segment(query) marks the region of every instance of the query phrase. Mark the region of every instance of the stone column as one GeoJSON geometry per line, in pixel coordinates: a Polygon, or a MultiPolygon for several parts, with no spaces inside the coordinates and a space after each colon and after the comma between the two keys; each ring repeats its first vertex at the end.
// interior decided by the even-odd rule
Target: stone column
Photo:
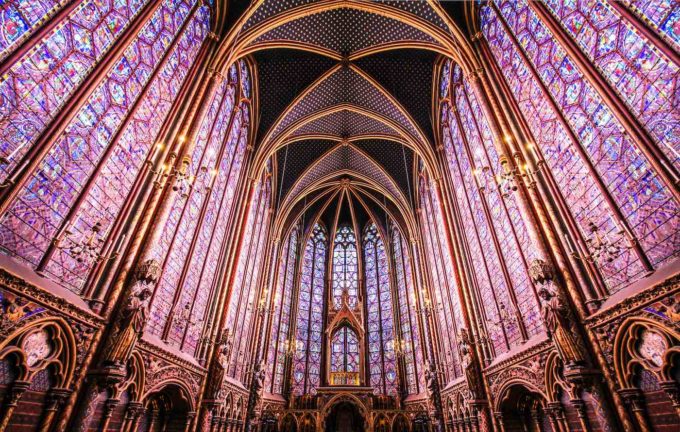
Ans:
{"type": "Polygon", "coordinates": [[[46,399],[46,406],[44,415],[41,422],[39,432],[48,432],[52,427],[55,415],[63,405],[65,401],[72,392],[70,389],[60,388],[54,388],[49,390],[46,399]]]}
{"type": "Polygon", "coordinates": [[[661,388],[665,391],[674,407],[679,417],[680,417],[680,385],[675,381],[668,381],[664,382],[660,382],[659,384],[661,388]]]}
{"type": "Polygon", "coordinates": [[[621,397],[628,408],[633,414],[639,430],[642,432],[652,432],[651,426],[647,420],[643,397],[641,390],[636,388],[629,388],[625,389],[620,389],[618,392],[621,397]]]}
{"type": "Polygon", "coordinates": [[[104,411],[103,416],[99,429],[101,432],[105,432],[108,428],[112,415],[114,411],[120,402],[120,399],[115,399],[109,398],[105,403],[104,411]]]}
{"type": "Polygon", "coordinates": [[[503,414],[501,411],[497,411],[493,413],[496,420],[496,422],[500,430],[500,432],[505,432],[505,428],[503,414]]]}
{"type": "Polygon", "coordinates": [[[142,403],[133,401],[129,401],[126,410],[125,421],[124,425],[122,429],[123,432],[136,432],[138,427],[139,421],[144,410],[142,403]]]}
{"type": "Polygon", "coordinates": [[[21,398],[30,385],[30,382],[18,380],[12,383],[6,397],[6,402],[0,420],[0,431],[4,431],[7,427],[14,411],[21,398]]]}

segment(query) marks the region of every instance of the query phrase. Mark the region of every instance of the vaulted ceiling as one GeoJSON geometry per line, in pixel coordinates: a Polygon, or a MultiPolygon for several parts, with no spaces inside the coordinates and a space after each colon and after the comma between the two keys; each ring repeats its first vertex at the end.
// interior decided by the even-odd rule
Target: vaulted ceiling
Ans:
{"type": "Polygon", "coordinates": [[[435,66],[441,54],[451,52],[451,38],[464,7],[443,7],[436,2],[418,1],[310,0],[264,0],[244,8],[239,21],[240,29],[232,38],[241,55],[251,55],[257,67],[259,116],[255,134],[255,149],[261,160],[274,156],[276,181],[276,205],[292,216],[324,213],[322,207],[351,201],[364,215],[403,210],[413,211],[417,160],[434,149],[433,84],[435,66]]]}

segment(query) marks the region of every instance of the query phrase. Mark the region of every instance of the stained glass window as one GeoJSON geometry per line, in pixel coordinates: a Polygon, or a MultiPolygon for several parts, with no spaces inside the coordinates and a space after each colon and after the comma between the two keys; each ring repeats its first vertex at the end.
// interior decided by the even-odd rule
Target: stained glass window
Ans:
{"type": "Polygon", "coordinates": [[[435,313],[442,361],[447,367],[445,368],[446,378],[450,380],[462,374],[457,346],[457,334],[462,325],[462,316],[461,307],[453,264],[449,250],[448,238],[446,234],[442,211],[436,196],[435,186],[427,177],[427,173],[423,171],[420,178],[419,189],[422,220],[421,222],[427,263],[430,267],[432,293],[423,292],[419,296],[420,304],[424,307],[432,307],[435,313]]]}
{"type": "Polygon", "coordinates": [[[357,306],[358,284],[358,259],[357,252],[356,237],[352,228],[348,225],[343,225],[337,231],[334,239],[333,260],[333,280],[332,284],[333,288],[333,304],[336,309],[340,308],[343,291],[347,292],[349,296],[349,305],[353,308],[357,306]]]}
{"type": "Polygon", "coordinates": [[[631,11],[643,18],[647,22],[652,24],[650,25],[680,52],[680,31],[677,26],[680,21],[680,3],[673,0],[622,0],[621,4],[627,4],[631,11]]]}
{"type": "MultiPolygon", "coordinates": [[[[527,123],[539,153],[544,160],[584,240],[591,239],[591,226],[601,234],[617,240],[622,247],[620,253],[611,260],[594,260],[610,291],[615,292],[643,276],[646,270],[641,255],[657,268],[675,257],[680,243],[680,208],[670,191],[596,89],[526,1],[500,1],[481,7],[482,30],[505,81],[527,123]],[[624,222],[629,227],[633,240],[625,240],[624,222]],[[638,252],[628,245],[640,245],[638,252]],[[623,221],[615,212],[620,209],[623,221]]],[[[648,41],[622,22],[614,10],[593,2],[586,15],[580,5],[572,12],[551,1],[551,9],[567,29],[566,37],[572,37],[610,83],[621,90],[621,95],[631,111],[645,125],[672,160],[676,160],[677,133],[670,128],[671,118],[662,114],[669,109],[664,94],[675,89],[676,76],[669,83],[668,78],[676,66],[666,65],[661,53],[653,53],[648,41]],[[617,33],[611,34],[597,26],[607,21],[617,33]],[[601,30],[596,42],[589,40],[589,29],[601,30]],[[634,91],[623,90],[637,81],[634,91]]]]}
{"type": "Polygon", "coordinates": [[[423,386],[418,378],[423,376],[422,372],[423,358],[416,314],[415,291],[409,256],[409,249],[398,228],[393,225],[391,231],[393,266],[395,270],[395,279],[398,302],[398,314],[400,323],[401,339],[399,343],[404,354],[405,377],[408,394],[417,394],[423,386]]]}
{"type": "Polygon", "coordinates": [[[374,223],[370,223],[365,227],[362,240],[364,259],[367,319],[368,355],[368,361],[370,376],[370,383],[376,394],[396,395],[397,389],[397,374],[395,348],[395,331],[393,311],[393,304],[388,261],[384,243],[378,229],[374,223]]]}
{"type": "MultiPolygon", "coordinates": [[[[141,170],[209,30],[210,8],[188,1],[167,1],[161,3],[117,58],[111,58],[112,66],[80,106],[76,106],[70,118],[53,138],[38,166],[10,203],[0,228],[0,244],[4,252],[32,266],[42,263],[44,274],[79,294],[94,264],[86,261],[80,262],[52,244],[54,237],[68,229],[76,239],[89,234],[95,224],[101,225],[102,246],[110,247],[106,240],[116,223],[141,170]]],[[[78,43],[94,50],[89,55],[78,51],[79,45],[52,39],[53,33],[45,35],[46,45],[26,54],[47,57],[21,59],[12,67],[37,69],[23,79],[18,69],[3,76],[3,96],[18,95],[14,100],[39,105],[25,108],[33,113],[29,121],[23,121],[22,107],[12,103],[2,105],[9,110],[3,118],[16,123],[0,129],[12,137],[2,138],[0,149],[11,163],[5,165],[4,178],[16,168],[16,163],[29,148],[31,141],[60,108],[68,93],[81,81],[83,74],[123,30],[144,3],[119,3],[115,6],[121,10],[83,11],[72,19],[81,22],[83,34],[77,32],[74,22],[55,28],[54,32],[67,32],[69,38],[78,33],[78,43]],[[24,84],[32,88],[30,97],[23,97],[24,84]],[[91,26],[86,19],[95,19],[91,26]]]]}
{"type": "Polygon", "coordinates": [[[217,220],[229,220],[233,212],[233,198],[248,140],[249,114],[247,101],[234,110],[235,93],[238,89],[238,82],[226,78],[217,88],[212,97],[199,128],[190,167],[196,174],[190,189],[173,195],[167,223],[163,226],[159,239],[152,251],[153,257],[163,264],[163,272],[151,302],[151,321],[146,330],[160,337],[170,344],[192,354],[196,351],[202,331],[209,299],[213,290],[217,264],[226,238],[226,223],[218,224],[217,220]]]}
{"type": "Polygon", "coordinates": [[[34,0],[30,1],[22,0],[5,0],[0,11],[0,60],[4,59],[11,52],[24,40],[30,36],[38,27],[48,19],[56,14],[68,1],[66,0],[34,0]]]}
{"type": "MultiPolygon", "coordinates": [[[[678,93],[678,76],[680,66],[646,40],[633,25],[625,20],[611,3],[603,0],[584,2],[566,2],[562,0],[550,0],[545,3],[569,36],[573,39],[596,68],[619,95],[676,167],[680,169],[680,115],[675,98],[678,93]]],[[[680,19],[680,6],[676,5],[677,15],[675,27],[680,19]]]]}
{"type": "Polygon", "coordinates": [[[442,104],[443,141],[452,181],[456,209],[461,221],[463,238],[472,262],[471,266],[487,320],[487,330],[497,352],[505,351],[511,345],[522,342],[542,329],[536,292],[529,279],[527,263],[536,257],[527,230],[524,219],[519,212],[516,194],[507,194],[496,181],[504,172],[494,145],[488,122],[477,101],[476,95],[471,90],[469,81],[464,80],[459,65],[454,65],[452,78],[440,78],[451,82],[449,102],[442,104]],[[515,316],[522,318],[518,323],[515,316]]]}
{"type": "Polygon", "coordinates": [[[342,326],[334,332],[331,342],[330,364],[332,373],[345,372],[359,372],[360,358],[359,341],[356,332],[348,326],[342,326]]]}
{"type": "Polygon", "coordinates": [[[294,227],[289,236],[286,246],[282,252],[278,273],[276,289],[274,296],[274,307],[272,327],[271,332],[272,336],[268,352],[267,361],[268,370],[266,387],[270,388],[272,393],[280,394],[283,392],[285,368],[285,362],[287,351],[293,349],[295,342],[290,339],[292,297],[296,279],[297,258],[299,239],[299,227],[294,227]]]}
{"type": "Polygon", "coordinates": [[[292,389],[294,395],[314,394],[320,383],[320,375],[323,321],[323,303],[328,239],[324,226],[316,224],[306,242],[302,258],[297,307],[296,349],[293,359],[292,376],[293,374],[292,389]]]}
{"type": "MultiPolygon", "coordinates": [[[[1,166],[0,181],[5,179],[53,118],[98,62],[104,59],[109,49],[124,32],[147,1],[138,0],[115,2],[101,2],[87,0],[80,3],[58,24],[12,64],[6,75],[0,80],[0,93],[3,99],[2,109],[8,113],[0,132],[0,148],[5,156],[9,155],[9,164],[1,166]]],[[[18,18],[14,12],[21,9],[30,15],[41,9],[45,13],[48,9],[46,2],[35,1],[36,8],[26,6],[32,2],[10,2],[6,10],[4,3],[0,12],[0,24],[4,27],[0,34],[0,47],[5,36],[12,34],[14,30],[22,27],[15,21],[5,22],[2,15],[9,14],[8,19],[18,18]]],[[[182,20],[190,11],[187,3],[179,10],[172,1],[157,7],[156,14],[178,13],[182,20]]],[[[121,97],[119,89],[114,89],[115,96],[121,97]]]]}
{"type": "Polygon", "coordinates": [[[269,174],[265,173],[257,186],[251,201],[251,210],[242,242],[234,280],[232,293],[227,314],[226,326],[234,336],[229,369],[229,375],[239,380],[243,380],[249,353],[249,344],[252,338],[250,333],[257,300],[257,293],[261,278],[263,261],[269,224],[269,210],[271,203],[271,178],[269,174]]]}

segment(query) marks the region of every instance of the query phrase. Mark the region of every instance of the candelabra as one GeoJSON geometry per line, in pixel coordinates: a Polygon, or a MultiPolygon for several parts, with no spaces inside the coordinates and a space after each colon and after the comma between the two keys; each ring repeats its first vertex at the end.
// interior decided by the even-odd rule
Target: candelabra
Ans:
{"type": "MultiPolygon", "coordinates": [[[[100,252],[105,239],[101,238],[102,225],[100,221],[95,222],[90,228],[88,233],[83,234],[78,238],[72,228],[79,222],[80,218],[79,216],[73,223],[69,223],[65,229],[62,236],[58,237],[55,241],[55,246],[59,249],[64,250],[79,263],[93,263],[105,260],[115,259],[119,254],[120,248],[110,255],[100,252]]],[[[119,245],[124,244],[125,234],[122,235],[119,245]]]]}
{"type": "Polygon", "coordinates": [[[616,223],[617,229],[613,235],[613,239],[607,231],[603,233],[597,225],[593,221],[589,221],[587,226],[592,236],[586,242],[591,252],[589,259],[603,263],[610,263],[625,250],[631,248],[628,246],[622,246],[621,244],[624,240],[624,231],[616,223]]]}
{"type": "Polygon", "coordinates": [[[199,325],[204,321],[200,318],[193,321],[191,314],[191,305],[188,303],[186,303],[179,313],[175,313],[173,320],[173,326],[180,331],[184,328],[188,328],[190,326],[195,326],[199,325]]]}
{"type": "Polygon", "coordinates": [[[294,356],[296,352],[302,350],[302,341],[298,340],[293,340],[292,338],[284,340],[284,351],[283,353],[285,357],[290,358],[294,356]]]}
{"type": "MultiPolygon", "coordinates": [[[[172,167],[171,171],[165,163],[158,170],[151,169],[150,172],[156,176],[153,183],[156,188],[160,188],[164,185],[166,180],[170,178],[174,178],[174,182],[172,186],[172,190],[181,194],[182,197],[186,198],[193,184],[195,177],[190,172],[191,159],[186,155],[181,162],[179,168],[172,167]]],[[[148,164],[152,163],[149,159],[148,164]]]]}
{"type": "Polygon", "coordinates": [[[503,332],[509,330],[511,326],[515,324],[516,321],[508,310],[505,304],[501,302],[498,307],[498,315],[496,320],[488,319],[486,321],[489,326],[493,328],[492,334],[490,338],[486,336],[476,337],[472,337],[474,340],[470,342],[474,343],[481,343],[484,341],[489,339],[493,341],[497,340],[498,331],[503,332]]]}
{"type": "Polygon", "coordinates": [[[435,306],[424,288],[421,291],[423,300],[421,308],[416,307],[416,312],[425,316],[429,318],[434,312],[442,309],[441,303],[435,306]]]}
{"type": "MultiPolygon", "coordinates": [[[[265,316],[265,315],[273,313],[273,309],[271,309],[269,305],[267,300],[268,296],[269,289],[265,288],[262,293],[262,294],[255,307],[255,311],[261,316],[265,316]]],[[[250,306],[249,304],[249,309],[253,310],[252,309],[252,302],[250,306]]]]}
{"type": "Polygon", "coordinates": [[[410,342],[404,339],[396,338],[396,339],[388,342],[388,348],[392,349],[397,357],[404,357],[410,350],[410,342]]]}

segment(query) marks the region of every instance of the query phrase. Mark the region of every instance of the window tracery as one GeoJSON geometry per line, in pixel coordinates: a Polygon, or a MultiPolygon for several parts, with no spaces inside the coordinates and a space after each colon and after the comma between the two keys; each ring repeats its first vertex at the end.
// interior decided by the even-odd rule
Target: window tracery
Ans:
{"type": "Polygon", "coordinates": [[[348,224],[339,228],[336,233],[334,240],[333,259],[333,305],[335,309],[341,308],[342,295],[345,290],[348,293],[349,305],[352,309],[357,306],[358,298],[358,258],[356,242],[356,237],[353,230],[348,224]]]}
{"type": "Polygon", "coordinates": [[[270,343],[267,361],[270,368],[267,386],[271,385],[271,393],[282,394],[284,389],[286,357],[290,351],[295,349],[295,340],[290,338],[290,330],[294,324],[291,320],[292,298],[296,280],[296,270],[298,261],[299,227],[295,226],[290,233],[286,247],[283,252],[279,268],[276,293],[274,295],[274,321],[272,325],[272,339],[270,343]]]}
{"type": "Polygon", "coordinates": [[[458,333],[463,326],[461,305],[458,293],[452,258],[449,251],[448,236],[446,236],[442,210],[436,196],[436,185],[428,177],[426,171],[422,171],[422,166],[419,184],[419,188],[423,235],[425,250],[425,258],[431,269],[430,274],[431,278],[432,294],[423,291],[420,295],[421,312],[425,312],[429,308],[436,318],[438,340],[447,380],[461,376],[462,372],[458,350],[458,333]]]}
{"type": "Polygon", "coordinates": [[[308,394],[314,394],[320,383],[321,352],[322,347],[324,287],[328,238],[324,227],[317,223],[314,227],[306,243],[302,258],[297,309],[296,348],[293,358],[292,383],[293,394],[297,395],[308,394]]]}
{"type": "Polygon", "coordinates": [[[362,241],[363,246],[366,299],[368,350],[368,361],[370,376],[370,383],[376,394],[396,395],[398,382],[397,375],[396,354],[394,349],[395,335],[391,285],[387,253],[385,249],[385,245],[375,224],[371,222],[364,229],[362,241]]]}
{"type": "Polygon", "coordinates": [[[452,182],[453,198],[461,221],[463,241],[471,258],[473,271],[487,319],[487,331],[497,353],[503,352],[513,345],[521,343],[542,330],[537,296],[528,276],[528,263],[536,257],[524,219],[520,213],[516,195],[505,189],[503,183],[499,181],[506,169],[493,144],[493,139],[488,122],[478,103],[469,81],[463,78],[461,69],[457,64],[450,67],[452,76],[441,79],[449,81],[447,101],[442,104],[442,136],[452,182]]]}
{"type": "Polygon", "coordinates": [[[99,9],[102,5],[85,2],[79,7],[16,62],[0,82],[6,114],[0,144],[5,161],[0,178],[5,181],[20,174],[29,166],[36,164],[7,207],[0,229],[0,242],[4,252],[32,266],[77,293],[82,293],[83,287],[96,262],[78,260],[51,242],[67,231],[83,238],[98,228],[102,239],[98,253],[111,246],[107,239],[112,232],[147,158],[208,32],[210,8],[187,0],[161,2],[116,58],[105,51],[125,32],[144,2],[115,4],[116,11],[99,9]],[[109,71],[92,84],[92,92],[73,108],[64,102],[90,75],[99,62],[110,62],[109,71]],[[36,140],[64,110],[72,110],[57,133],[36,140]],[[41,151],[33,149],[38,143],[41,151]],[[110,186],[115,179],[116,187],[110,186]]]}
{"type": "Polygon", "coordinates": [[[396,226],[391,225],[392,256],[395,273],[396,292],[398,303],[401,338],[394,343],[399,345],[403,353],[405,372],[405,380],[408,394],[417,394],[424,386],[424,374],[422,369],[424,362],[420,339],[419,328],[417,320],[415,299],[416,294],[408,249],[408,245],[396,226]]]}
{"type": "MultiPolygon", "coordinates": [[[[611,295],[641,277],[648,270],[662,266],[676,256],[680,218],[679,206],[671,191],[633,137],[628,134],[620,120],[568,52],[527,2],[498,1],[481,7],[482,31],[504,80],[527,124],[535,144],[531,144],[535,157],[544,160],[579,230],[578,234],[586,243],[588,258],[597,266],[611,295]],[[616,240],[616,253],[601,260],[595,251],[596,235],[616,240]]],[[[659,117],[669,119],[664,94],[677,84],[660,78],[652,87],[648,81],[657,73],[662,77],[670,73],[662,54],[653,50],[649,41],[643,39],[619,18],[613,8],[595,1],[588,14],[578,6],[573,10],[562,9],[558,2],[550,2],[551,9],[568,34],[593,61],[607,81],[623,89],[627,83],[639,83],[622,99],[651,132],[671,161],[677,161],[676,139],[666,134],[671,131],[659,117]],[[604,22],[610,23],[619,33],[602,30],[596,45],[585,35],[604,22]],[[634,101],[658,93],[654,103],[633,106],[634,101]],[[587,15],[587,20],[574,29],[570,24],[587,15]],[[623,39],[632,43],[622,45],[623,39]],[[650,70],[644,66],[657,65],[650,70]]]]}

